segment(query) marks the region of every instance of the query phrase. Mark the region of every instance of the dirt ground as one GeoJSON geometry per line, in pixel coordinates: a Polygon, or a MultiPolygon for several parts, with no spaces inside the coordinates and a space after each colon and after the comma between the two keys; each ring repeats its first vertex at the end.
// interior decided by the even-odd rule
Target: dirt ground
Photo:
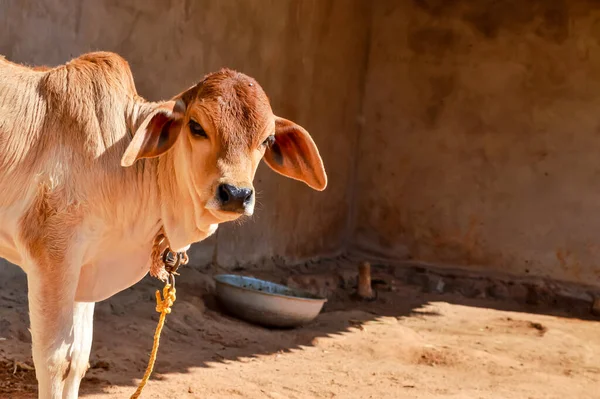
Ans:
{"type": "MultiPolygon", "coordinates": [[[[290,278],[288,269],[275,269],[267,273],[241,269],[239,273],[302,286],[330,297],[322,313],[311,325],[291,330],[271,330],[248,324],[222,313],[213,296],[214,285],[210,276],[217,270],[184,269],[178,281],[178,299],[167,319],[155,373],[144,391],[143,398],[418,398],[600,398],[600,338],[598,322],[552,311],[542,306],[527,306],[477,295],[472,299],[458,293],[425,293],[420,286],[408,284],[388,269],[375,270],[378,298],[372,302],[359,302],[351,298],[355,276],[354,269],[334,263],[309,265],[290,278]]],[[[129,398],[144,372],[157,318],[152,297],[159,283],[148,278],[132,288],[97,306],[91,367],[82,385],[81,396],[88,398],[129,398]]],[[[27,328],[26,285],[23,275],[0,283],[0,398],[36,398],[35,378],[30,355],[30,337],[27,328]]]]}

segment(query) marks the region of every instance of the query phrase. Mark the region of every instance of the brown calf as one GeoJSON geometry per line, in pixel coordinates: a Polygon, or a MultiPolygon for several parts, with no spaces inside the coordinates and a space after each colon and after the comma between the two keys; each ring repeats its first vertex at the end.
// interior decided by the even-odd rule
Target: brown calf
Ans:
{"type": "Polygon", "coordinates": [[[27,274],[33,351],[40,398],[77,398],[81,378],[85,373],[91,347],[94,304],[134,284],[148,273],[153,240],[163,230],[173,250],[182,250],[214,233],[219,224],[254,212],[253,178],[261,158],[277,173],[304,182],[318,191],[326,187],[327,179],[319,153],[309,134],[300,126],[273,114],[267,96],[256,81],[241,73],[225,69],[208,75],[200,82],[167,102],[153,103],[138,97],[128,63],[114,53],[98,52],[87,54],[55,68],[31,68],[12,63],[0,57],[0,193],[0,256],[22,267],[27,274]]]}

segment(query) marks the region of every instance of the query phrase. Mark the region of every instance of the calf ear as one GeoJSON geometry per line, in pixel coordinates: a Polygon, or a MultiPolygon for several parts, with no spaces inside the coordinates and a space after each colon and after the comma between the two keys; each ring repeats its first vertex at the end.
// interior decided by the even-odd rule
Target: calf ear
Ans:
{"type": "Polygon", "coordinates": [[[320,191],[324,190],[327,185],[327,178],[323,163],[318,150],[314,142],[306,130],[300,126],[288,120],[282,118],[276,117],[275,126],[275,139],[270,145],[265,152],[264,159],[268,166],[276,172],[287,177],[304,182],[313,189],[320,191]]]}
{"type": "Polygon", "coordinates": [[[151,113],[142,123],[136,131],[122,158],[121,163],[122,167],[128,167],[132,165],[139,159],[156,157],[166,152],[174,145],[181,130],[183,117],[185,113],[185,105],[182,100],[178,99],[177,101],[170,101],[162,105],[151,113]]]}

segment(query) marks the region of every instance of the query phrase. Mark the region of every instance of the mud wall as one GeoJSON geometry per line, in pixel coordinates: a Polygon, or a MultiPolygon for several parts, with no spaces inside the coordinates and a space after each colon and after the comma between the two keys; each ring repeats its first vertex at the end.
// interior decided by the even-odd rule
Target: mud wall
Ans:
{"type": "Polygon", "coordinates": [[[237,1],[137,0],[124,2],[109,0],[88,1],[72,0],[20,1],[0,2],[0,53],[17,62],[52,65],[60,64],[84,52],[99,50],[116,51],[129,61],[140,93],[150,99],[169,98],[201,79],[204,74],[225,66],[239,70],[256,78],[270,97],[275,112],[304,126],[313,136],[324,158],[330,181],[329,189],[324,193],[317,193],[303,184],[276,175],[263,165],[257,176],[256,188],[259,193],[256,216],[241,226],[222,226],[217,237],[193,248],[194,260],[199,263],[215,258],[224,266],[274,256],[282,256],[291,260],[339,252],[348,235],[349,191],[358,127],[356,116],[359,111],[363,72],[367,46],[368,4],[359,0],[244,0],[237,1]]]}
{"type": "Polygon", "coordinates": [[[359,142],[358,177],[354,244],[365,252],[395,259],[413,259],[439,264],[546,277],[600,285],[600,239],[600,79],[600,4],[587,1],[447,1],[441,0],[389,1],[374,1],[364,107],[365,127],[359,142]]]}
{"type": "Polygon", "coordinates": [[[140,93],[151,99],[167,98],[200,79],[206,73],[227,65],[257,77],[271,98],[275,112],[307,127],[322,152],[330,180],[328,191],[318,193],[260,167],[256,186],[260,193],[256,216],[242,225],[223,225],[217,236],[193,247],[193,258],[198,265],[215,260],[224,267],[278,257],[291,261],[349,250],[397,260],[412,259],[442,265],[599,284],[600,270],[596,263],[600,253],[596,232],[600,230],[600,120],[597,116],[600,105],[600,5],[591,1],[391,0],[241,0],[237,1],[137,0],[128,1],[26,0],[0,3],[0,53],[21,63],[56,65],[88,50],[116,50],[130,61],[140,93]]]}

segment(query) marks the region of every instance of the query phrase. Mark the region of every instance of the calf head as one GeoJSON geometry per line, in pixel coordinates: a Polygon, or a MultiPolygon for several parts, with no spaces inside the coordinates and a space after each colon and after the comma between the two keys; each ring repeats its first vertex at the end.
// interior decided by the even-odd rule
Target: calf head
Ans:
{"type": "Polygon", "coordinates": [[[269,167],[280,174],[304,182],[313,189],[321,191],[326,187],[327,179],[323,164],[317,148],[307,131],[299,125],[273,114],[268,98],[258,83],[244,74],[229,70],[222,70],[208,75],[199,83],[156,110],[138,128],[122,159],[122,166],[129,166],[141,158],[158,157],[168,152],[173,156],[177,185],[185,185],[194,199],[194,205],[211,214],[215,223],[233,220],[242,215],[253,215],[255,196],[253,181],[259,163],[263,158],[269,167]]]}

